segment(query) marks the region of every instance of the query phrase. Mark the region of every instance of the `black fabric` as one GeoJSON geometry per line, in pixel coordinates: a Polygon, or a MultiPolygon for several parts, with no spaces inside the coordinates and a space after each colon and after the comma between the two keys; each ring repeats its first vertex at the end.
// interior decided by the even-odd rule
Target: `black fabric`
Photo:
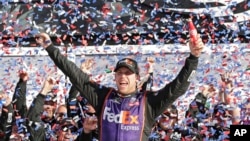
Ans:
{"type": "Polygon", "coordinates": [[[118,61],[114,70],[115,73],[119,68],[123,67],[127,67],[129,69],[133,72],[137,74],[139,74],[139,70],[138,65],[136,61],[130,58],[124,58],[118,61]]]}
{"type": "Polygon", "coordinates": [[[0,127],[0,141],[8,141],[10,136],[12,132],[12,127],[13,119],[14,111],[12,106],[11,104],[7,106],[3,106],[3,107],[2,113],[0,119],[1,122],[0,127]]]}

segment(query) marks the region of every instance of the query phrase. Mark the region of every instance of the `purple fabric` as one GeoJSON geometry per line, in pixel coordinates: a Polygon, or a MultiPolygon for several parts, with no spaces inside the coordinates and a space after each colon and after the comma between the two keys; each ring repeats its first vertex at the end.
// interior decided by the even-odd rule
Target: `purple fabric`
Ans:
{"type": "Polygon", "coordinates": [[[123,98],[119,97],[115,92],[112,92],[108,97],[106,103],[104,103],[105,108],[104,109],[102,116],[101,135],[101,141],[140,141],[141,135],[143,130],[144,112],[144,98],[142,93],[138,93],[135,95],[131,97],[123,98]]]}

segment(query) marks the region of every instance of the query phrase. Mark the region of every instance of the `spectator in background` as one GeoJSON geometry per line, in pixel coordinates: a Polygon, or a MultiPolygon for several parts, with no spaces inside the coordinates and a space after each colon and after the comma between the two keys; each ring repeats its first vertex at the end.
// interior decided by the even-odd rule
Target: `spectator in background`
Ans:
{"type": "Polygon", "coordinates": [[[234,102],[235,98],[233,92],[233,83],[231,77],[231,72],[226,72],[222,74],[220,74],[221,78],[221,80],[219,92],[218,96],[219,102],[215,105],[214,106],[214,115],[219,121],[223,122],[224,118],[229,117],[230,117],[230,121],[231,119],[233,124],[234,123],[238,124],[240,121],[240,110],[236,103],[234,102]]]}
{"type": "MultiPolygon", "coordinates": [[[[186,112],[186,116],[184,125],[187,125],[189,129],[199,132],[201,136],[197,136],[207,140],[229,140],[229,126],[232,124],[238,124],[240,120],[239,109],[234,102],[233,89],[232,81],[230,77],[230,73],[226,72],[226,73],[220,75],[221,79],[219,92],[218,94],[213,85],[211,84],[206,88],[201,91],[203,92],[198,93],[195,98],[190,104],[188,111],[186,112]],[[207,101],[209,99],[218,99],[217,103],[209,102],[211,106],[208,106],[207,101]]],[[[186,137],[191,136],[187,134],[183,133],[181,134],[186,137]]]]}
{"type": "Polygon", "coordinates": [[[221,85],[219,93],[219,102],[213,107],[214,109],[212,115],[212,119],[210,122],[213,124],[208,128],[212,131],[215,131],[213,135],[209,137],[207,137],[208,139],[225,140],[230,140],[229,133],[230,129],[230,125],[235,124],[239,124],[241,120],[240,115],[240,109],[235,101],[236,99],[233,92],[233,84],[232,80],[231,75],[232,72],[226,72],[222,74],[220,74],[221,78],[221,85]]]}
{"type": "Polygon", "coordinates": [[[43,110],[41,117],[41,119],[45,122],[50,122],[54,121],[54,115],[56,110],[57,104],[56,100],[57,102],[57,100],[53,93],[50,91],[51,92],[47,92],[49,93],[44,97],[43,110]]]}
{"type": "Polygon", "coordinates": [[[58,130],[56,130],[56,132],[57,138],[55,139],[56,140],[52,139],[49,141],[73,141],[77,140],[79,134],[78,133],[78,127],[74,120],[71,118],[65,118],[60,122],[58,130]]]}
{"type": "Polygon", "coordinates": [[[95,114],[95,111],[93,107],[89,104],[87,105],[88,109],[85,111],[83,121],[83,129],[82,133],[79,137],[79,140],[92,141],[98,141],[98,137],[99,133],[98,132],[98,127],[97,129],[98,125],[98,120],[95,114]]]}
{"type": "Polygon", "coordinates": [[[155,92],[138,92],[137,82],[139,79],[139,70],[137,62],[130,58],[124,58],[118,61],[114,70],[117,89],[98,85],[98,84],[91,82],[88,74],[83,72],[80,68],[61,54],[59,49],[53,46],[49,35],[45,33],[37,34],[36,42],[46,49],[50,57],[54,62],[56,66],[60,68],[65,75],[69,77],[72,83],[83,96],[95,108],[97,116],[101,119],[98,124],[99,130],[99,140],[116,140],[121,139],[125,141],[138,140],[147,141],[156,117],[157,117],[170,105],[180,96],[184,94],[189,87],[191,80],[198,65],[198,59],[203,49],[204,45],[199,35],[197,35],[197,40],[193,40],[189,43],[190,51],[191,51],[190,55],[186,60],[185,64],[175,79],[170,83],[165,85],[165,87],[155,92]],[[114,115],[120,116],[120,120],[114,117],[114,115]],[[131,116],[125,117],[121,117],[123,114],[131,116]],[[127,120],[122,120],[124,118],[127,120]]]}
{"type": "MultiPolygon", "coordinates": [[[[245,103],[243,108],[242,108],[240,113],[241,115],[241,120],[239,124],[248,125],[250,125],[250,99],[249,97],[246,101],[246,103],[245,103]]],[[[235,124],[237,124],[236,122],[235,124]]]]}
{"type": "Polygon", "coordinates": [[[10,137],[10,140],[25,140],[28,138],[27,133],[26,117],[28,108],[27,109],[26,100],[27,84],[28,78],[29,80],[29,75],[26,71],[22,70],[20,70],[19,73],[19,80],[17,84],[16,85],[14,93],[12,99],[12,105],[14,110],[13,119],[12,129],[12,133],[10,137]]]}
{"type": "MultiPolygon", "coordinates": [[[[79,115],[84,116],[82,115],[81,114],[81,110],[83,110],[82,108],[88,103],[86,99],[85,98],[80,96],[79,92],[73,84],[70,89],[69,94],[66,100],[68,112],[68,116],[71,117],[77,116],[79,115]],[[82,109],[79,109],[80,108],[82,109]]],[[[84,72],[87,73],[90,77],[92,76],[91,74],[92,64],[93,66],[93,61],[92,59],[88,59],[81,63],[80,69],[84,72]]]]}
{"type": "MultiPolygon", "coordinates": [[[[73,118],[80,115],[80,118],[83,118],[77,122],[80,128],[81,127],[83,126],[83,133],[79,138],[79,140],[83,140],[83,139],[87,141],[87,138],[89,138],[89,140],[97,140],[98,138],[97,122],[97,118],[95,114],[96,111],[95,110],[93,106],[89,104],[87,100],[79,94],[79,92],[72,84],[70,91],[69,90],[68,105],[68,113],[69,117],[73,117],[73,118]],[[90,125],[92,124],[91,120],[92,120],[94,119],[96,120],[95,125],[90,125]]],[[[88,59],[81,63],[80,69],[84,72],[87,73],[91,78],[91,71],[93,63],[93,61],[92,59],[88,59]]],[[[94,82],[93,80],[90,81],[94,82]]]]}
{"type": "Polygon", "coordinates": [[[68,113],[66,106],[67,105],[62,104],[64,105],[59,105],[55,112],[54,116],[54,120],[58,123],[59,123],[65,118],[67,118],[67,111],[68,113]]]}
{"type": "Polygon", "coordinates": [[[152,57],[148,57],[147,60],[146,67],[145,65],[146,71],[146,75],[143,77],[141,79],[138,83],[137,85],[138,89],[138,90],[142,91],[142,92],[146,90],[148,91],[152,91],[153,83],[153,74],[155,59],[152,57]]]}
{"type": "Polygon", "coordinates": [[[17,116],[23,119],[24,118],[26,117],[27,111],[26,98],[27,86],[27,82],[29,78],[29,76],[27,72],[22,70],[20,70],[19,73],[19,80],[17,84],[16,83],[15,91],[13,95],[12,102],[15,112],[15,116],[17,116]]]}
{"type": "Polygon", "coordinates": [[[240,109],[235,101],[234,101],[236,98],[233,93],[233,86],[232,77],[231,79],[232,72],[226,72],[222,74],[220,74],[221,78],[221,88],[219,94],[220,101],[226,105],[231,106],[231,109],[227,112],[228,116],[232,116],[232,124],[239,124],[241,120],[240,117],[241,117],[240,114],[241,109],[240,109]]]}
{"type": "Polygon", "coordinates": [[[67,111],[66,105],[59,105],[57,109],[55,107],[57,102],[55,101],[53,96],[49,96],[46,100],[46,96],[50,95],[53,90],[54,86],[57,85],[56,80],[51,77],[47,77],[47,78],[44,83],[42,90],[34,100],[28,112],[27,117],[29,121],[29,130],[31,135],[29,139],[38,141],[36,140],[61,141],[65,141],[69,140],[70,141],[79,140],[79,135],[81,132],[78,125],[75,120],[71,117],[67,117],[68,113],[67,115],[68,109],[67,111]]]}
{"type": "Polygon", "coordinates": [[[207,118],[206,111],[207,111],[207,107],[205,106],[207,99],[206,94],[199,92],[195,97],[195,98],[189,105],[189,109],[186,111],[185,116],[186,119],[190,119],[190,121],[186,120],[186,125],[190,127],[198,128],[198,124],[201,122],[203,122],[199,119],[207,118]],[[199,118],[202,115],[205,117],[199,118]]]}
{"type": "Polygon", "coordinates": [[[87,104],[87,109],[85,113],[85,116],[83,120],[83,125],[84,133],[88,133],[91,129],[92,130],[91,135],[92,133],[91,137],[92,135],[92,141],[98,141],[99,132],[98,130],[98,126],[97,124],[98,120],[96,114],[96,112],[93,106],[89,104],[87,104]]]}
{"type": "Polygon", "coordinates": [[[11,99],[2,89],[0,92],[0,103],[1,101],[0,105],[1,109],[0,107],[0,122],[1,120],[0,129],[0,141],[8,141],[12,131],[12,125],[13,111],[14,113],[13,108],[11,103],[11,99]]]}
{"type": "Polygon", "coordinates": [[[49,123],[50,119],[54,116],[51,116],[54,114],[53,111],[54,108],[50,105],[48,105],[44,106],[46,95],[47,95],[51,92],[53,88],[56,84],[56,82],[53,78],[49,77],[48,76],[44,82],[44,83],[43,87],[37,96],[33,101],[32,105],[31,105],[29,110],[27,114],[28,124],[28,130],[30,134],[30,140],[41,141],[49,140],[49,139],[54,137],[55,136],[51,128],[53,125],[49,123]],[[44,119],[44,116],[42,119],[42,114],[44,111],[44,109],[47,113],[47,116],[46,114],[44,119]],[[45,123],[42,121],[43,118],[46,123],[47,121],[47,124],[43,124],[45,123]],[[47,136],[46,134],[47,132],[47,136]]]}
{"type": "Polygon", "coordinates": [[[84,72],[86,73],[91,77],[92,76],[91,72],[93,67],[94,61],[93,59],[86,59],[85,61],[81,63],[80,69],[84,72]]]}
{"type": "Polygon", "coordinates": [[[88,116],[90,117],[86,117],[83,122],[83,131],[85,135],[89,136],[90,137],[82,136],[82,139],[87,139],[88,137],[91,141],[94,140],[92,141],[97,141],[98,139],[92,136],[94,135],[92,134],[94,130],[95,131],[97,129],[97,125],[98,119],[95,117],[94,117],[88,116]]]}
{"type": "Polygon", "coordinates": [[[174,131],[174,126],[178,124],[178,111],[175,105],[171,105],[157,118],[155,126],[154,125],[152,133],[150,141],[151,140],[156,140],[152,138],[158,137],[156,136],[152,136],[153,135],[156,133],[158,134],[159,140],[163,141],[167,141],[170,140],[170,137],[174,131]]]}

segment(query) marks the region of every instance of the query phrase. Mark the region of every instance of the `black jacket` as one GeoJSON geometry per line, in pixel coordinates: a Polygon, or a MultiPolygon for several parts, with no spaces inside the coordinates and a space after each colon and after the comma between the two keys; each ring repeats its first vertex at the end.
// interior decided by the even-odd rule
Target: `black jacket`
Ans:
{"type": "MultiPolygon", "coordinates": [[[[73,84],[69,92],[69,96],[67,100],[66,101],[67,105],[68,117],[70,117],[74,118],[74,116],[79,116],[80,118],[84,118],[84,115],[82,115],[81,110],[84,112],[86,109],[83,108],[87,103],[86,99],[82,98],[84,99],[78,100],[77,97],[79,96],[79,92],[73,84]],[[73,110],[69,107],[73,107],[77,107],[76,110],[72,111],[73,110]],[[80,109],[81,108],[83,109],[80,109]]],[[[96,130],[90,133],[86,134],[84,132],[78,136],[77,141],[83,141],[81,140],[87,141],[91,141],[93,137],[97,138],[98,134],[98,133],[96,130]]],[[[83,125],[82,120],[84,120],[85,119],[80,119],[78,122],[78,127],[81,127],[81,129],[83,125]]]]}
{"type": "MultiPolygon", "coordinates": [[[[190,79],[192,78],[194,73],[197,68],[198,64],[198,58],[192,55],[191,55],[186,59],[185,64],[175,79],[170,83],[165,85],[165,87],[156,92],[147,92],[145,110],[145,117],[143,133],[143,141],[147,141],[152,127],[155,122],[155,118],[159,116],[165,109],[165,108],[169,106],[180,96],[184,94],[189,87],[190,83],[190,79]]],[[[100,85],[89,81],[89,75],[85,73],[74,63],[68,60],[65,56],[60,53],[60,50],[52,45],[51,45],[45,49],[55,64],[63,73],[69,77],[72,83],[83,96],[83,97],[87,99],[90,104],[94,106],[96,112],[99,119],[103,119],[100,116],[103,104],[104,104],[105,96],[107,95],[111,88],[106,87],[104,86],[100,87],[100,85]]]]}
{"type": "MultiPolygon", "coordinates": [[[[20,126],[15,124],[18,124],[19,123],[16,118],[17,117],[21,119],[25,119],[25,116],[27,112],[26,99],[26,86],[27,82],[26,81],[22,81],[22,79],[19,79],[18,83],[16,85],[14,93],[12,99],[12,103],[9,105],[2,108],[5,109],[2,114],[0,118],[1,123],[0,126],[0,130],[4,131],[5,133],[5,137],[1,138],[0,140],[8,141],[10,136],[12,133],[12,126],[14,125],[18,126],[18,127],[20,126]]],[[[22,130],[25,132],[25,129],[22,130]]],[[[20,128],[19,130],[21,130],[20,128]]],[[[24,123],[25,125],[25,122],[24,123]]]]}
{"type": "Polygon", "coordinates": [[[12,103],[15,111],[15,115],[18,116],[22,117],[20,118],[25,118],[27,113],[26,97],[27,85],[27,81],[24,81],[21,79],[20,78],[15,88],[15,91],[12,99],[12,103]]]}
{"type": "Polygon", "coordinates": [[[0,119],[1,122],[0,127],[0,133],[1,131],[0,135],[1,133],[0,137],[0,141],[8,141],[10,136],[12,132],[12,127],[14,110],[13,109],[12,104],[7,105],[9,106],[3,106],[2,109],[2,113],[0,119]]]}
{"type": "Polygon", "coordinates": [[[30,140],[33,141],[45,141],[45,130],[46,132],[45,126],[42,120],[41,119],[41,115],[43,111],[43,107],[45,99],[45,96],[41,94],[38,94],[36,98],[33,101],[27,114],[27,124],[28,130],[30,134],[30,140]]]}

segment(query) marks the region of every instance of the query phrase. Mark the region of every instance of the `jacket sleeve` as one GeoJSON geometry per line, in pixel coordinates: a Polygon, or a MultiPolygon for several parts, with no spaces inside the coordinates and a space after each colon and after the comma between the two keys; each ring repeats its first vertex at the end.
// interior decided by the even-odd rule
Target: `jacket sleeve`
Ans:
{"type": "Polygon", "coordinates": [[[69,77],[72,84],[73,84],[83,97],[87,99],[89,103],[95,107],[97,106],[102,107],[99,105],[102,105],[104,101],[105,97],[109,90],[109,88],[102,86],[101,88],[99,84],[95,84],[92,82],[91,82],[88,74],[83,72],[76,64],[69,60],[65,56],[60,53],[60,50],[52,45],[50,45],[50,46],[46,48],[46,50],[51,59],[53,60],[55,64],[65,75],[69,77]]]}
{"type": "Polygon", "coordinates": [[[13,106],[15,111],[17,111],[16,115],[20,115],[22,119],[23,118],[25,117],[27,113],[26,98],[26,93],[27,81],[22,81],[22,79],[20,79],[15,88],[15,89],[12,100],[13,106]]]}
{"type": "Polygon", "coordinates": [[[182,68],[177,76],[173,81],[168,84],[167,84],[161,89],[155,93],[148,94],[148,105],[150,110],[149,114],[150,112],[151,117],[155,118],[161,114],[166,108],[167,107],[171,105],[177,98],[184,94],[185,94],[189,87],[191,79],[193,78],[197,68],[198,64],[198,58],[190,54],[190,56],[186,59],[185,64],[182,68]]]}
{"type": "Polygon", "coordinates": [[[68,99],[71,100],[76,98],[79,92],[74,85],[72,85],[70,91],[69,90],[69,95],[68,99]]]}
{"type": "Polygon", "coordinates": [[[1,124],[0,125],[0,133],[1,131],[0,141],[5,141],[9,140],[9,138],[12,132],[12,129],[13,117],[14,119],[13,114],[14,114],[13,111],[14,113],[13,109],[12,104],[7,105],[9,106],[3,106],[2,109],[2,113],[0,117],[1,124]],[[2,136],[3,135],[5,136],[2,136]]]}
{"type": "Polygon", "coordinates": [[[36,98],[33,101],[27,114],[27,117],[29,121],[36,122],[42,122],[41,117],[41,115],[43,111],[43,107],[45,99],[45,96],[41,94],[38,94],[36,98]]]}
{"type": "Polygon", "coordinates": [[[27,121],[28,119],[27,126],[28,131],[30,134],[29,139],[32,140],[40,141],[44,141],[45,139],[45,129],[43,123],[41,119],[41,115],[43,111],[43,107],[45,99],[45,96],[41,94],[38,94],[36,98],[33,101],[28,111],[27,116],[27,121]]]}
{"type": "Polygon", "coordinates": [[[77,105],[77,99],[76,97],[78,96],[79,92],[74,85],[72,85],[69,92],[69,95],[66,101],[67,105],[66,103],[68,117],[72,117],[72,118],[77,115],[78,115],[78,109],[75,107],[79,107],[77,105]]]}

